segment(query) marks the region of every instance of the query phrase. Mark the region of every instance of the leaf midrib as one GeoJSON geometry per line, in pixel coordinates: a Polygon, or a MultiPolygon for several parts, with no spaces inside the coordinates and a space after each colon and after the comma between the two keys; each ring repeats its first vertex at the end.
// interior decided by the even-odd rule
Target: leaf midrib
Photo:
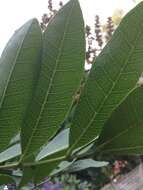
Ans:
{"type": "Polygon", "coordinates": [[[59,53],[58,53],[56,62],[54,71],[51,78],[48,90],[47,91],[44,101],[42,105],[41,110],[37,119],[35,126],[34,126],[32,134],[28,142],[28,145],[27,145],[22,157],[21,160],[24,158],[27,152],[33,138],[35,132],[40,121],[42,113],[43,113],[48,97],[49,97],[53,82],[55,76],[59,63],[60,58],[62,54],[62,50],[64,46],[64,44],[66,33],[68,29],[69,21],[71,15],[74,7],[74,0],[73,2],[70,12],[69,10],[69,15],[67,16],[67,20],[65,26],[64,35],[63,33],[63,38],[61,40],[61,44],[59,48],[59,53]]]}
{"type": "MultiPolygon", "coordinates": [[[[73,150],[76,145],[84,135],[90,127],[91,126],[94,121],[95,123],[95,118],[100,112],[104,106],[106,102],[106,101],[110,96],[112,92],[118,81],[119,80],[123,70],[124,70],[127,65],[130,58],[136,46],[136,44],[138,40],[138,39],[142,33],[142,27],[143,25],[141,25],[140,29],[137,34],[136,37],[135,41],[134,42],[134,46],[132,46],[129,54],[126,61],[125,60],[125,65],[124,63],[123,67],[121,67],[120,71],[117,77],[110,90],[109,91],[108,95],[106,96],[105,97],[100,106],[98,110],[99,111],[96,111],[93,115],[93,116],[87,126],[83,131],[77,140],[71,147],[69,150],[69,152],[73,150]]],[[[118,103],[116,107],[129,95],[133,89],[131,89],[123,99],[118,103]]]]}
{"type": "MultiPolygon", "coordinates": [[[[108,153],[111,152],[109,153],[113,152],[114,154],[114,152],[127,151],[133,150],[136,149],[134,150],[143,148],[143,146],[132,146],[130,147],[123,147],[116,149],[117,148],[105,150],[104,153],[108,153]]],[[[103,151],[101,151],[100,154],[103,154],[103,151]]],[[[128,154],[130,154],[129,152],[128,154]]]]}

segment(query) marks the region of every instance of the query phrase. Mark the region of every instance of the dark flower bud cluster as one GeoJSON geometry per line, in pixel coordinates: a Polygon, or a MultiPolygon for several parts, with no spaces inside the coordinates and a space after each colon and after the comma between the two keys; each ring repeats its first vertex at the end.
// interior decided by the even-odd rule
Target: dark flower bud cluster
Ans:
{"type": "Polygon", "coordinates": [[[111,38],[115,29],[114,28],[114,24],[112,20],[112,17],[108,17],[107,21],[106,30],[106,37],[105,35],[106,41],[109,41],[111,38]]]}
{"type": "MultiPolygon", "coordinates": [[[[48,0],[48,13],[44,14],[43,14],[40,25],[42,30],[44,31],[47,27],[48,24],[52,17],[56,14],[58,10],[57,10],[53,8],[53,4],[52,0],[48,0]]],[[[60,8],[63,6],[63,2],[61,1],[59,2],[60,8]]]]}
{"type": "Polygon", "coordinates": [[[86,25],[85,29],[86,35],[87,46],[86,57],[86,62],[90,64],[92,64],[94,59],[96,56],[96,49],[93,48],[93,43],[95,39],[92,34],[91,29],[91,27],[87,25],[86,25]]]}
{"type": "Polygon", "coordinates": [[[63,6],[63,3],[64,2],[60,1],[59,4],[59,5],[62,9],[63,6]]]}
{"type": "Polygon", "coordinates": [[[90,26],[86,25],[86,29],[85,27],[86,31],[87,38],[91,33],[91,29],[90,26]]]}
{"type": "Polygon", "coordinates": [[[52,0],[48,0],[48,9],[51,11],[53,11],[53,5],[52,0]]]}
{"type": "Polygon", "coordinates": [[[102,36],[102,32],[101,28],[100,19],[98,15],[96,15],[95,18],[95,32],[96,40],[100,48],[101,46],[102,48],[103,42],[103,41],[102,38],[103,40],[102,36]]]}

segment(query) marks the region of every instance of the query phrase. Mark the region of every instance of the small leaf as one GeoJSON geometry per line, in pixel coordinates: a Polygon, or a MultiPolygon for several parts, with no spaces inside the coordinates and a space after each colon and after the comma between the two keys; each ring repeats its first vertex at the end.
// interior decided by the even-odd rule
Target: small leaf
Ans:
{"type": "Polygon", "coordinates": [[[52,171],[51,176],[57,175],[59,173],[66,170],[69,166],[73,164],[74,160],[72,162],[64,161],[63,161],[59,164],[57,168],[52,171]]]}
{"type": "Polygon", "coordinates": [[[105,166],[109,165],[108,164],[108,162],[99,161],[95,161],[91,159],[86,159],[84,160],[79,160],[75,162],[65,169],[65,171],[70,172],[75,172],[86,169],[91,168],[97,168],[105,166]]]}
{"type": "Polygon", "coordinates": [[[22,172],[19,168],[18,170],[13,170],[12,175],[16,177],[22,177],[22,172]]]}

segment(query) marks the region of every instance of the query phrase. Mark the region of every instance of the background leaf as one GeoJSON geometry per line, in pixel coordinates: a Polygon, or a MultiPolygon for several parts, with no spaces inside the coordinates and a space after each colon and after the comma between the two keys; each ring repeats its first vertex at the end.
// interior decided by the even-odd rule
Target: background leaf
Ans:
{"type": "Polygon", "coordinates": [[[0,62],[0,150],[3,150],[9,143],[11,139],[17,134],[20,129],[27,107],[31,101],[38,70],[39,72],[39,61],[41,53],[41,30],[38,23],[36,19],[32,19],[25,24],[18,30],[16,32],[10,40],[7,45],[1,57],[0,62]]]}
{"type": "Polygon", "coordinates": [[[61,162],[57,168],[58,169],[52,170],[54,171],[50,174],[53,175],[51,176],[56,175],[61,172],[69,172],[67,173],[71,172],[69,173],[75,172],[89,168],[94,168],[103,167],[108,165],[108,162],[100,161],[96,161],[92,159],[85,159],[81,160],[75,161],[74,160],[71,162],[65,161],[61,162]]]}
{"type": "Polygon", "coordinates": [[[97,168],[105,166],[109,165],[108,164],[108,162],[98,161],[96,161],[92,159],[86,159],[82,160],[79,160],[73,163],[68,167],[65,169],[65,171],[70,172],[75,172],[87,169],[88,168],[97,168]]]}
{"type": "Polygon", "coordinates": [[[15,184],[15,181],[12,179],[13,178],[8,175],[0,174],[0,185],[14,184],[15,184]]]}
{"type": "Polygon", "coordinates": [[[11,159],[21,155],[21,145],[20,144],[16,144],[10,147],[4,151],[0,153],[0,163],[5,162],[3,161],[7,161],[11,159]]]}
{"type": "Polygon", "coordinates": [[[82,94],[74,116],[73,123],[71,127],[70,146],[71,146],[70,151],[75,148],[79,147],[87,143],[99,135],[100,132],[105,123],[108,119],[113,111],[127,96],[131,92],[135,86],[143,70],[143,24],[143,3],[141,3],[128,13],[122,21],[109,43],[106,46],[96,60],[96,64],[94,64],[90,72],[89,76],[82,94]]]}
{"type": "Polygon", "coordinates": [[[11,140],[9,144],[9,146],[19,143],[20,143],[20,133],[19,133],[15,135],[11,140]]]}
{"type": "Polygon", "coordinates": [[[75,93],[79,86],[83,71],[84,67],[85,51],[85,45],[84,28],[83,19],[81,11],[79,4],[77,0],[72,0],[63,7],[51,21],[48,25],[48,27],[44,34],[43,41],[43,47],[42,66],[41,70],[40,77],[34,100],[27,116],[26,121],[22,130],[22,149],[24,154],[30,154],[41,146],[48,141],[51,136],[55,133],[69,111],[73,97],[75,93]]]}

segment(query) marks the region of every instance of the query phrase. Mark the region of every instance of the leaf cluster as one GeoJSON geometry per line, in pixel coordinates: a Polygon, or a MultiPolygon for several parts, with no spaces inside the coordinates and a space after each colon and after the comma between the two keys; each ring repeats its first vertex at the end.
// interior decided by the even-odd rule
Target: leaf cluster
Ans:
{"type": "Polygon", "coordinates": [[[102,167],[107,165],[107,162],[102,162],[91,159],[93,155],[114,154],[142,154],[143,150],[143,139],[142,141],[143,125],[143,90],[142,85],[137,83],[143,71],[143,3],[141,3],[127,14],[122,21],[111,39],[97,58],[86,78],[83,86],[85,54],[85,35],[83,18],[80,6],[78,0],[71,0],[59,10],[50,21],[46,30],[43,33],[37,20],[33,19],[29,21],[16,31],[6,46],[0,59],[0,174],[0,182],[4,184],[15,182],[13,176],[18,177],[17,185],[19,190],[31,180],[35,186],[43,180],[48,175],[55,175],[60,172],[65,171],[72,172],[82,170],[91,167],[102,167]],[[68,119],[70,116],[70,123],[68,119]]]}

